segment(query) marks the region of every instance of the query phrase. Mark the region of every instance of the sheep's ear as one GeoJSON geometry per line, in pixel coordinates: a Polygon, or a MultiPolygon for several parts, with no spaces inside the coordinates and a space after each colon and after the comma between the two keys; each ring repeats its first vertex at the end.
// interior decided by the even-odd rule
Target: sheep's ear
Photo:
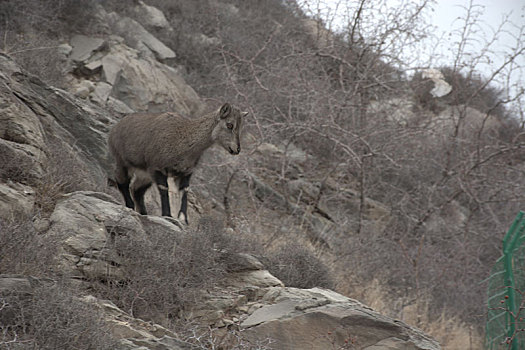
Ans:
{"type": "Polygon", "coordinates": [[[229,103],[225,103],[221,108],[219,114],[221,119],[223,119],[227,117],[230,113],[232,108],[230,104],[229,103]]]}

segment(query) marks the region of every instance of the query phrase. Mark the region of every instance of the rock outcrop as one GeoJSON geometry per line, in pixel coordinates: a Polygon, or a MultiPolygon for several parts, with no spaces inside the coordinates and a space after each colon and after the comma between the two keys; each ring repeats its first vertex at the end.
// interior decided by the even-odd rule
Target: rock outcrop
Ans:
{"type": "MultiPolygon", "coordinates": [[[[50,158],[68,159],[71,163],[61,170],[68,173],[80,169],[90,169],[83,173],[83,182],[97,184],[101,186],[106,183],[106,172],[109,165],[107,157],[106,135],[114,120],[106,111],[94,105],[83,102],[65,91],[49,86],[37,78],[20,69],[9,57],[0,54],[0,161],[2,165],[0,172],[0,178],[6,182],[29,184],[33,185],[51,172],[50,158]]],[[[4,196],[11,198],[25,198],[30,191],[12,183],[11,190],[3,189],[4,196]]]]}
{"type": "MultiPolygon", "coordinates": [[[[202,111],[203,105],[195,91],[187,84],[177,70],[165,64],[175,57],[175,53],[148,31],[137,21],[128,17],[122,17],[113,11],[109,13],[99,6],[97,17],[100,26],[105,27],[108,34],[100,38],[89,37],[82,35],[74,35],[70,42],[72,49],[70,53],[66,54],[66,59],[71,61],[72,71],[70,78],[71,91],[81,98],[88,98],[99,105],[107,107],[118,113],[129,113],[135,111],[160,111],[171,110],[189,116],[202,111]]],[[[140,2],[134,11],[139,19],[144,20],[148,26],[170,29],[166,20],[157,9],[140,2]]]]}
{"type": "MultiPolygon", "coordinates": [[[[301,289],[286,287],[278,279],[271,275],[257,259],[247,254],[236,254],[229,257],[228,274],[221,284],[209,291],[203,293],[199,302],[189,308],[185,316],[189,321],[226,332],[236,328],[252,344],[269,342],[271,349],[323,349],[334,345],[340,347],[351,344],[358,349],[419,349],[432,350],[439,349],[439,345],[420,331],[403,323],[384,316],[356,301],[329,290],[317,288],[301,289]]],[[[111,250],[112,235],[138,234],[147,237],[149,230],[165,230],[174,235],[184,234],[176,220],[140,215],[118,204],[107,194],[92,192],[74,192],[60,201],[50,219],[51,225],[47,234],[52,239],[61,238],[61,248],[57,255],[58,266],[64,274],[75,279],[122,280],[126,274],[116,251],[111,250]]],[[[123,338],[136,338],[155,329],[156,337],[166,337],[163,341],[169,343],[174,336],[168,331],[159,326],[148,326],[148,331],[129,328],[137,324],[144,326],[142,321],[133,319],[110,303],[87,298],[97,304],[115,326],[115,331],[123,338]]],[[[132,340],[134,344],[144,344],[146,340],[139,341],[132,340]]]]}
{"type": "Polygon", "coordinates": [[[327,349],[333,346],[337,348],[352,348],[368,350],[393,349],[405,350],[412,349],[439,349],[439,345],[420,331],[399,321],[393,320],[380,314],[358,302],[331,291],[317,288],[305,290],[292,288],[270,288],[262,298],[267,304],[256,310],[241,323],[241,328],[245,330],[244,334],[249,339],[256,340],[273,339],[272,348],[277,349],[327,349]]]}
{"type": "Polygon", "coordinates": [[[62,242],[60,250],[57,254],[57,268],[68,277],[82,280],[86,279],[95,280],[122,280],[125,275],[122,269],[118,252],[114,250],[112,243],[116,235],[139,234],[146,238],[148,230],[167,230],[174,235],[181,234],[181,228],[176,220],[169,220],[161,217],[147,216],[140,215],[120,204],[107,194],[95,192],[75,192],[65,196],[57,205],[50,218],[49,239],[62,242]]]}

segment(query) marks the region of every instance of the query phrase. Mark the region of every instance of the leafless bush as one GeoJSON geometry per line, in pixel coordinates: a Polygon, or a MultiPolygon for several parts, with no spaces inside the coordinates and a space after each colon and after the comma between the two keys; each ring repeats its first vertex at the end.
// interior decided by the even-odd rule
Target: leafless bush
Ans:
{"type": "Polygon", "coordinates": [[[183,324],[177,332],[183,340],[193,345],[198,349],[222,349],[243,350],[247,349],[254,350],[263,350],[272,349],[272,339],[253,341],[248,340],[243,337],[243,331],[225,328],[216,329],[218,328],[203,327],[198,325],[183,324]]]}
{"type": "MultiPolygon", "coordinates": [[[[249,129],[262,140],[282,144],[295,143],[321,160],[301,166],[302,177],[318,180],[329,176],[337,180],[341,187],[348,186],[358,191],[359,202],[358,209],[336,223],[343,232],[352,231],[346,243],[335,249],[341,266],[355,266],[361,279],[380,276],[388,284],[417,297],[430,293],[436,308],[446,305],[466,318],[481,314],[484,295],[479,284],[498,255],[499,244],[493,233],[501,233],[524,201],[518,197],[525,185],[516,166],[523,146],[520,136],[522,130],[514,123],[512,128],[490,125],[493,116],[500,120],[508,119],[511,103],[523,98],[523,91],[507,88],[502,95],[494,84],[512,76],[520,63],[515,59],[524,52],[522,41],[517,40],[524,26],[517,28],[516,45],[486,79],[479,77],[476,65],[491,48],[483,49],[478,57],[464,55],[464,46],[470,38],[458,37],[457,56],[451,70],[444,69],[445,79],[456,89],[440,102],[415,98],[417,107],[395,119],[396,107],[383,113],[375,113],[370,105],[396,99],[414,101],[408,77],[412,70],[406,54],[424,37],[432,35],[425,21],[425,12],[429,10],[429,2],[423,1],[392,8],[380,3],[363,1],[342,3],[348,24],[339,35],[322,36],[322,28],[331,22],[320,14],[312,35],[307,35],[303,16],[293,14],[294,7],[270,1],[260,3],[266,10],[255,16],[255,9],[236,1],[242,20],[224,23],[219,16],[214,34],[222,43],[209,61],[215,68],[209,69],[208,82],[192,81],[202,95],[236,100],[253,111],[249,129]],[[390,216],[383,232],[374,232],[366,225],[367,197],[388,207],[390,216]],[[445,106],[452,112],[448,121],[437,120],[432,112],[440,112],[445,106]],[[474,108],[481,113],[472,124],[469,114],[474,108]],[[492,128],[506,131],[494,133],[492,128]]],[[[275,164],[286,164],[286,154],[281,161],[248,169],[260,176],[280,184],[290,181],[291,173],[274,171],[275,164]]],[[[270,203],[255,203],[258,216],[271,209],[270,203]]],[[[466,7],[466,32],[476,27],[466,7]]],[[[345,200],[335,192],[330,201],[345,200]]],[[[522,117],[517,109],[514,119],[522,117]]],[[[496,41],[487,38],[488,45],[496,41]]]]}
{"type": "Polygon", "coordinates": [[[64,286],[42,284],[29,292],[9,291],[0,292],[0,348],[7,349],[114,349],[115,341],[110,338],[108,330],[102,321],[101,315],[96,312],[92,307],[78,300],[64,286]]]}
{"type": "Polygon", "coordinates": [[[286,286],[300,288],[308,288],[319,287],[331,289],[335,287],[329,269],[310,251],[306,248],[296,243],[288,243],[268,255],[267,267],[269,271],[283,282],[286,286]]]}
{"type": "Polygon", "coordinates": [[[97,190],[98,188],[90,175],[91,171],[87,165],[80,159],[79,155],[81,151],[75,149],[68,145],[57,140],[49,139],[47,145],[47,161],[44,165],[43,176],[33,183],[35,190],[35,206],[37,211],[44,216],[48,216],[53,210],[57,201],[66,193],[83,190],[97,190]]]}
{"type": "Polygon", "coordinates": [[[34,166],[34,160],[27,154],[21,151],[17,151],[4,143],[0,143],[0,164],[3,164],[0,168],[0,179],[7,181],[12,181],[27,184],[35,181],[34,173],[31,172],[34,166]]]}
{"type": "Polygon", "coordinates": [[[0,273],[19,274],[28,274],[36,276],[44,276],[48,274],[48,269],[57,250],[57,244],[49,239],[45,234],[40,234],[35,230],[34,217],[26,214],[20,214],[9,219],[0,219],[0,273]]]}
{"type": "Polygon", "coordinates": [[[113,301],[134,316],[148,319],[163,320],[169,323],[178,316],[179,312],[197,300],[202,291],[212,286],[224,275],[226,269],[222,251],[231,249],[231,241],[222,230],[221,225],[206,223],[194,231],[175,236],[170,230],[157,230],[148,232],[148,236],[141,236],[130,233],[123,235],[115,235],[114,240],[115,247],[122,259],[122,265],[125,269],[126,277],[125,282],[107,281],[95,285],[101,295],[113,301]]]}

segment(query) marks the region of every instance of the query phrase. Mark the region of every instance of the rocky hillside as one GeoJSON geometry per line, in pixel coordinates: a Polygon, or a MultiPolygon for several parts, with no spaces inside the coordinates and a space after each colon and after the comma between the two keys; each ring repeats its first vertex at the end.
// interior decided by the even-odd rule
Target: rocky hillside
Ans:
{"type": "MultiPolygon", "coordinates": [[[[343,40],[290,4],[272,1],[251,6],[235,1],[137,2],[125,7],[116,1],[88,3],[82,20],[73,25],[67,20],[80,9],[66,1],[55,17],[36,5],[31,11],[51,42],[49,56],[58,69],[38,65],[45,57],[28,57],[21,49],[0,53],[0,348],[215,349],[440,349],[438,341],[449,349],[481,347],[485,292],[482,284],[499,252],[499,236],[522,202],[517,195],[524,187],[520,131],[490,88],[480,88],[484,83],[449,70],[428,70],[408,79],[372,46],[357,41],[349,49],[343,40]],[[206,152],[193,178],[189,195],[189,227],[172,218],[160,217],[159,197],[154,189],[147,192],[148,217],[127,209],[117,190],[107,184],[113,170],[106,143],[109,130],[123,115],[133,112],[170,110],[191,117],[219,107],[226,100],[250,112],[245,124],[241,155],[234,157],[215,147],[206,152]],[[38,19],[45,15],[61,24],[51,31],[38,19]],[[56,29],[70,25],[72,33],[56,29]]],[[[20,4],[8,3],[5,13],[17,14],[20,4]]],[[[36,34],[22,25],[15,28],[28,37],[36,34]]],[[[171,193],[172,208],[178,208],[177,191],[171,193]]]]}
{"type": "MultiPolygon", "coordinates": [[[[133,236],[141,242],[149,240],[152,232],[162,232],[176,240],[191,233],[177,221],[154,216],[142,216],[124,207],[119,199],[105,193],[105,171],[108,167],[105,142],[108,130],[116,118],[102,106],[110,97],[101,98],[99,89],[105,82],[94,82],[91,94],[83,94],[85,83],[73,88],[76,95],[51,87],[21,69],[8,56],[1,56],[3,110],[2,151],[3,160],[1,191],[2,240],[7,247],[2,248],[4,266],[12,264],[13,272],[27,272],[19,275],[0,274],[0,290],[2,294],[2,347],[15,348],[26,343],[41,348],[51,348],[52,335],[37,330],[46,319],[31,319],[25,327],[35,327],[34,331],[22,330],[22,314],[35,307],[32,302],[42,296],[42,290],[53,290],[59,282],[78,291],[73,297],[79,310],[74,309],[70,312],[96,312],[107,343],[95,346],[124,349],[185,349],[207,347],[208,343],[194,344],[184,341],[173,331],[153,322],[158,315],[150,316],[152,321],[147,322],[130,315],[111,302],[85,293],[96,283],[123,283],[130,277],[125,258],[115,246],[115,236],[133,236]],[[31,234],[39,235],[40,247],[50,251],[33,253],[33,257],[11,257],[21,245],[32,245],[35,239],[31,234]],[[31,232],[15,238],[20,220],[30,220],[31,232]],[[35,277],[30,263],[46,264],[47,273],[35,277]],[[75,191],[75,186],[88,188],[99,191],[75,191]],[[57,198],[47,198],[51,194],[56,194],[57,198]]],[[[220,251],[226,261],[226,272],[221,279],[200,294],[197,301],[188,305],[180,317],[193,327],[210,327],[222,337],[233,333],[240,340],[229,342],[239,348],[301,349],[307,347],[322,349],[331,346],[366,349],[438,349],[440,345],[420,331],[401,322],[384,316],[356,301],[329,290],[320,288],[304,289],[285,287],[282,282],[270,274],[258,259],[241,251],[220,251]]],[[[176,94],[182,88],[181,106],[200,102],[193,91],[177,74],[173,73],[170,90],[176,94]]],[[[71,57],[77,57],[80,47],[88,56],[105,54],[96,50],[103,41],[91,46],[95,39],[74,37],[71,57]]],[[[113,43],[127,54],[136,52],[118,40],[113,43]]],[[[146,62],[171,72],[168,67],[147,58],[146,62]]],[[[76,334],[62,334],[70,343],[76,334]]],[[[124,101],[115,99],[115,105],[125,105],[124,101]]],[[[21,254],[32,254],[27,250],[22,250],[21,254]]],[[[146,259],[140,264],[151,264],[146,259]]],[[[113,52],[109,45],[106,52],[113,52]]],[[[3,267],[3,273],[11,271],[3,267]]],[[[87,59],[82,64],[89,65],[87,59]]]]}

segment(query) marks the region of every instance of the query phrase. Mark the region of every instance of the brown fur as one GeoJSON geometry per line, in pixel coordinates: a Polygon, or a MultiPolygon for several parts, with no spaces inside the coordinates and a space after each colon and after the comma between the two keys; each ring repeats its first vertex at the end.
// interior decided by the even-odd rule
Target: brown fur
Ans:
{"type": "MultiPolygon", "coordinates": [[[[157,176],[188,176],[188,181],[203,152],[216,142],[233,154],[238,154],[240,150],[240,130],[243,113],[228,104],[224,104],[220,110],[195,119],[189,119],[171,112],[154,114],[144,113],[128,115],[115,125],[109,135],[109,148],[116,161],[116,168],[115,179],[118,184],[129,184],[131,176],[137,168],[151,175],[149,182],[157,176]],[[229,123],[233,124],[233,130],[227,128],[229,123]]],[[[147,186],[149,181],[141,179],[140,186],[147,186]]],[[[135,191],[137,186],[133,185],[132,191],[135,191]]],[[[136,199],[133,197],[136,207],[136,199]]]]}

